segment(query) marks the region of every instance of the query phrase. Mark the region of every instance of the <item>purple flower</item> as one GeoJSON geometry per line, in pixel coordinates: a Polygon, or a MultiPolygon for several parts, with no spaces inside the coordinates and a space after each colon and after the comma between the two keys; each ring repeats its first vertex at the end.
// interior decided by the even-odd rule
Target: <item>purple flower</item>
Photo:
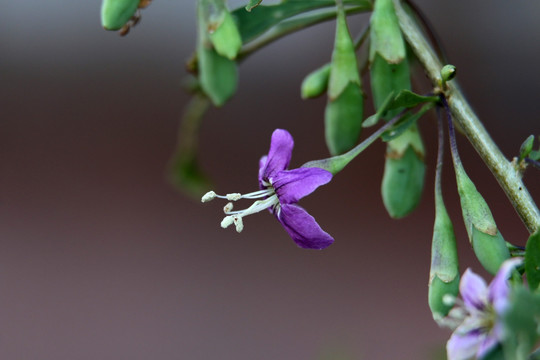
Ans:
{"type": "Polygon", "coordinates": [[[271,211],[296,243],[299,247],[313,249],[324,249],[333,243],[334,239],[320,227],[313,217],[296,204],[299,200],[313,192],[316,188],[329,182],[333,176],[330,172],[320,168],[302,168],[287,170],[291,157],[294,144],[293,138],[287,130],[277,129],[272,134],[270,147],[268,155],[262,157],[259,163],[259,172],[258,177],[260,190],[249,194],[234,193],[223,196],[216,194],[212,191],[203,196],[202,202],[210,201],[216,197],[234,201],[241,199],[262,199],[254,202],[249,208],[238,211],[232,211],[234,204],[228,203],[223,210],[227,216],[223,219],[221,225],[224,229],[234,223],[238,232],[243,231],[243,217],[267,209],[271,211]]]}
{"type": "Polygon", "coordinates": [[[463,300],[455,299],[457,306],[452,310],[447,318],[442,320],[442,324],[455,329],[446,346],[448,360],[463,360],[483,357],[500,343],[504,335],[500,318],[507,308],[509,303],[510,286],[507,281],[513,270],[523,259],[517,258],[507,260],[503,263],[489,286],[485,282],[482,278],[467,268],[460,282],[460,292],[463,300]]]}

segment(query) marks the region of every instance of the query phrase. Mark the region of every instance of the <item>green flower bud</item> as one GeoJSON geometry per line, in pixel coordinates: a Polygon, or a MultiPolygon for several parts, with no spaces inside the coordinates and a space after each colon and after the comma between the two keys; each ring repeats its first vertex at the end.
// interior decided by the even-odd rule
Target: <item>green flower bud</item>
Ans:
{"type": "Polygon", "coordinates": [[[354,147],[362,130],[363,108],[363,96],[354,45],[348,29],[343,7],[338,7],[338,13],[336,27],[336,34],[328,85],[328,101],[325,113],[325,136],[330,153],[334,155],[342,153],[354,147]]]}
{"type": "Polygon", "coordinates": [[[328,86],[329,76],[330,78],[331,64],[326,64],[307,75],[304,79],[301,86],[301,95],[303,99],[319,97],[321,95],[327,90],[328,86]]]}
{"type": "Polygon", "coordinates": [[[217,53],[231,60],[235,59],[242,46],[242,39],[238,29],[234,20],[230,13],[223,4],[223,8],[221,9],[220,14],[213,19],[211,21],[208,25],[209,37],[217,53]]]}
{"type": "Polygon", "coordinates": [[[397,64],[403,61],[406,56],[405,44],[403,40],[397,16],[396,15],[394,5],[392,0],[377,0],[374,5],[374,9],[370,20],[371,28],[371,34],[370,39],[371,41],[369,59],[373,63],[377,53],[389,63],[397,64]]]}
{"type": "Polygon", "coordinates": [[[523,160],[526,156],[527,158],[531,152],[533,148],[534,142],[534,135],[530,135],[522,144],[520,148],[520,152],[519,161],[523,160]]]}
{"type": "Polygon", "coordinates": [[[333,155],[341,154],[352,148],[356,145],[362,125],[363,109],[363,94],[359,85],[351,82],[339,96],[337,99],[328,101],[325,111],[325,132],[326,142],[330,152],[333,155]]]}
{"type": "Polygon", "coordinates": [[[451,80],[456,76],[457,72],[457,70],[455,66],[451,65],[445,65],[441,70],[441,78],[443,82],[446,82],[451,80]]]}
{"type": "Polygon", "coordinates": [[[441,186],[442,158],[442,146],[440,145],[439,149],[440,153],[438,159],[435,187],[435,207],[436,215],[434,225],[432,243],[428,301],[433,317],[436,321],[446,316],[454,304],[444,300],[449,296],[454,298],[458,295],[459,289],[459,272],[458,259],[455,236],[453,226],[443,201],[441,186]]]}
{"type": "Polygon", "coordinates": [[[384,205],[390,216],[394,218],[401,218],[407,215],[415,209],[420,200],[424,184],[425,166],[423,159],[424,153],[424,148],[416,125],[413,125],[397,138],[388,142],[385,164],[385,168],[382,182],[381,191],[384,205]]]}
{"type": "Polygon", "coordinates": [[[112,31],[120,30],[135,14],[139,5],[139,0],[103,0],[101,8],[101,22],[103,27],[107,30],[114,30],[112,31]]]}
{"type": "Polygon", "coordinates": [[[446,282],[435,276],[430,279],[428,294],[428,303],[434,320],[437,321],[445,317],[453,307],[452,303],[447,300],[457,296],[459,292],[459,284],[460,278],[458,274],[453,280],[446,282]]]}
{"type": "Polygon", "coordinates": [[[510,257],[510,253],[502,236],[498,230],[488,205],[466,173],[461,163],[455,160],[455,166],[458,191],[460,198],[463,216],[470,242],[477,257],[484,268],[490,273],[495,274],[503,262],[510,257]]]}
{"type": "Polygon", "coordinates": [[[221,106],[236,92],[238,77],[236,63],[228,58],[219,54],[214,47],[210,39],[208,30],[212,28],[209,22],[210,17],[208,13],[209,9],[208,0],[199,0],[197,10],[198,24],[197,63],[197,68],[201,87],[204,92],[212,101],[214,105],[221,106]]]}

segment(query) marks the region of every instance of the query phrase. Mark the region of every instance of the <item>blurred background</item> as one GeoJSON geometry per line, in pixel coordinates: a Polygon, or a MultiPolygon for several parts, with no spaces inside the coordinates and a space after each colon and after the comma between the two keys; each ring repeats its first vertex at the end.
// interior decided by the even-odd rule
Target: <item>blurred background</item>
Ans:
{"type": "MultiPolygon", "coordinates": [[[[427,184],[422,202],[416,212],[401,221],[388,219],[379,192],[384,160],[384,145],[378,142],[328,184],[300,202],[337,241],[325,251],[299,250],[275,219],[266,213],[246,218],[242,234],[220,228],[222,203],[201,204],[177,191],[166,180],[167,164],[175,148],[179,119],[189,98],[181,89],[185,63],[195,45],[195,1],[157,0],[142,13],[142,22],[124,39],[99,27],[99,1],[1,1],[0,28],[0,359],[263,359],[444,359],[444,344],[450,333],[434,324],[426,302],[433,217],[433,177],[437,132],[433,114],[420,122],[427,149],[427,184]]],[[[289,129],[296,142],[291,166],[327,156],[323,133],[324,100],[301,101],[298,86],[305,75],[330,59],[335,25],[329,22],[293,35],[260,51],[241,65],[239,92],[228,105],[208,112],[200,134],[200,161],[218,193],[256,191],[258,158],[267,152],[272,130],[279,127],[289,129]]],[[[497,1],[417,1],[443,39],[451,63],[457,66],[459,82],[493,138],[509,158],[518,154],[519,146],[528,135],[540,133],[539,117],[540,3],[497,1]]],[[[468,143],[460,138],[460,151],[468,172],[490,204],[501,231],[509,241],[523,245],[528,235],[502,191],[468,143]]],[[[444,173],[445,197],[457,232],[462,270],[469,266],[484,275],[470,251],[459,208],[453,172],[447,160],[444,173]]],[[[540,198],[540,171],[530,169],[525,180],[537,202],[540,198]]],[[[360,15],[349,18],[352,30],[360,30],[369,18],[360,15]]],[[[418,71],[417,83],[426,88],[425,77],[418,71]]],[[[232,7],[248,1],[234,1],[232,7]]]]}

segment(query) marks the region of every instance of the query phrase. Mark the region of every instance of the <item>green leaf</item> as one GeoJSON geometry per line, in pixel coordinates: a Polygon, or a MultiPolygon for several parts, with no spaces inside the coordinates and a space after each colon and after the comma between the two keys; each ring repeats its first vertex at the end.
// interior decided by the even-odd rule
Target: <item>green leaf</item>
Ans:
{"type": "Polygon", "coordinates": [[[114,30],[112,31],[120,30],[131,18],[135,13],[137,9],[139,4],[139,0],[103,0],[101,8],[101,22],[103,27],[107,30],[114,30]]]}
{"type": "Polygon", "coordinates": [[[428,103],[421,108],[417,113],[408,112],[402,116],[399,122],[390,130],[384,133],[381,137],[383,141],[387,142],[395,139],[400,136],[407,130],[412,126],[416,124],[419,118],[435,106],[431,103],[428,103]]]}
{"type": "Polygon", "coordinates": [[[388,109],[403,108],[401,107],[407,108],[411,108],[424,103],[435,103],[439,101],[439,98],[436,96],[423,96],[406,89],[403,89],[396,95],[388,109]]]}
{"type": "Polygon", "coordinates": [[[529,155],[529,158],[536,161],[540,160],[540,150],[536,151],[531,151],[529,155]]]}
{"type": "MultiPolygon", "coordinates": [[[[244,8],[239,8],[232,11],[232,15],[236,20],[242,37],[243,43],[247,43],[265,32],[282,21],[297,15],[310,11],[328,7],[335,7],[336,4],[334,0],[287,0],[275,5],[268,5],[270,6],[261,5],[257,7],[251,12],[246,12],[244,8]]],[[[367,0],[358,0],[354,1],[344,1],[347,3],[365,7],[366,11],[371,9],[371,3],[367,0]]]]}
{"type": "Polygon", "coordinates": [[[245,8],[248,12],[251,12],[253,8],[257,7],[263,1],[261,0],[250,0],[248,4],[245,8]]]}
{"type": "Polygon", "coordinates": [[[534,135],[530,135],[522,144],[520,148],[520,152],[519,161],[523,160],[526,157],[528,157],[532,150],[534,142],[534,135]]]}
{"type": "Polygon", "coordinates": [[[532,350],[539,339],[538,329],[540,314],[540,294],[531,292],[523,286],[515,287],[511,295],[509,307],[504,313],[503,318],[504,331],[505,337],[503,343],[504,354],[506,359],[527,359],[532,350]]]}
{"type": "Polygon", "coordinates": [[[364,120],[362,126],[365,128],[370,127],[376,125],[381,118],[382,118],[388,107],[392,104],[394,98],[394,94],[393,92],[388,94],[387,98],[385,100],[378,109],[376,113],[370,116],[364,120]]]}
{"type": "Polygon", "coordinates": [[[343,92],[334,100],[329,99],[325,111],[325,132],[326,142],[330,152],[332,155],[341,154],[355,146],[361,131],[363,114],[363,95],[360,86],[356,83],[350,82],[343,92]]]}
{"type": "Polygon", "coordinates": [[[387,211],[392,218],[401,218],[407,215],[415,209],[419,202],[421,197],[424,183],[425,167],[424,161],[421,157],[415,150],[413,144],[408,144],[404,151],[401,144],[397,144],[397,148],[394,148],[392,142],[388,142],[384,173],[382,182],[381,191],[384,205],[387,211]]]}
{"type": "Polygon", "coordinates": [[[377,0],[370,20],[371,26],[371,38],[370,53],[369,57],[371,62],[373,62],[377,53],[389,63],[397,64],[403,61],[406,56],[405,46],[398,20],[392,0],[377,0]]]}
{"type": "Polygon", "coordinates": [[[330,75],[331,65],[330,64],[326,64],[307,75],[303,81],[301,87],[301,95],[303,99],[312,98],[318,97],[324,93],[327,89],[330,75]]]}
{"type": "Polygon", "coordinates": [[[525,262],[525,270],[527,277],[528,284],[531,290],[537,290],[540,284],[540,231],[537,231],[536,233],[530,236],[526,245],[525,262]]]}
{"type": "Polygon", "coordinates": [[[336,33],[334,47],[332,56],[330,77],[328,87],[328,96],[330,100],[337,99],[344,90],[348,87],[350,83],[361,84],[353,39],[351,38],[347,24],[345,14],[342,8],[339,8],[336,23],[336,33]]]}

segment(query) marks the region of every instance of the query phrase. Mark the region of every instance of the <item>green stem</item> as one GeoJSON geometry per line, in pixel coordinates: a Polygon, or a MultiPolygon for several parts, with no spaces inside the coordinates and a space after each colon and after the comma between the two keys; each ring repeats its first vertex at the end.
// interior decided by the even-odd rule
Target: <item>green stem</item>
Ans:
{"type": "MultiPolygon", "coordinates": [[[[283,21],[284,22],[278,24],[259,40],[245,46],[238,55],[238,60],[243,60],[250,55],[262,48],[287,35],[300,30],[323,22],[335,19],[337,15],[337,9],[332,9],[330,10],[322,11],[313,15],[313,14],[302,16],[296,19],[283,21]]],[[[361,6],[357,6],[344,9],[347,15],[369,11],[372,9],[361,6]]],[[[365,33],[363,37],[359,38],[359,43],[365,39],[365,33]]]]}
{"type": "Polygon", "coordinates": [[[341,171],[351,161],[376,140],[386,131],[392,127],[401,117],[402,113],[400,113],[381,127],[362,142],[344,154],[324,159],[307,162],[301,167],[316,167],[324,169],[330,172],[334,175],[341,171]]]}
{"type": "MultiPolygon", "coordinates": [[[[448,83],[448,87],[444,92],[454,119],[468,139],[497,180],[530,233],[534,233],[540,229],[540,212],[522,181],[518,170],[505,158],[467,102],[456,84],[448,83]]],[[[411,16],[403,9],[400,0],[394,0],[396,11],[404,37],[413,50],[419,61],[423,66],[428,76],[437,88],[441,82],[440,73],[442,66],[434,51],[411,16]]]]}

